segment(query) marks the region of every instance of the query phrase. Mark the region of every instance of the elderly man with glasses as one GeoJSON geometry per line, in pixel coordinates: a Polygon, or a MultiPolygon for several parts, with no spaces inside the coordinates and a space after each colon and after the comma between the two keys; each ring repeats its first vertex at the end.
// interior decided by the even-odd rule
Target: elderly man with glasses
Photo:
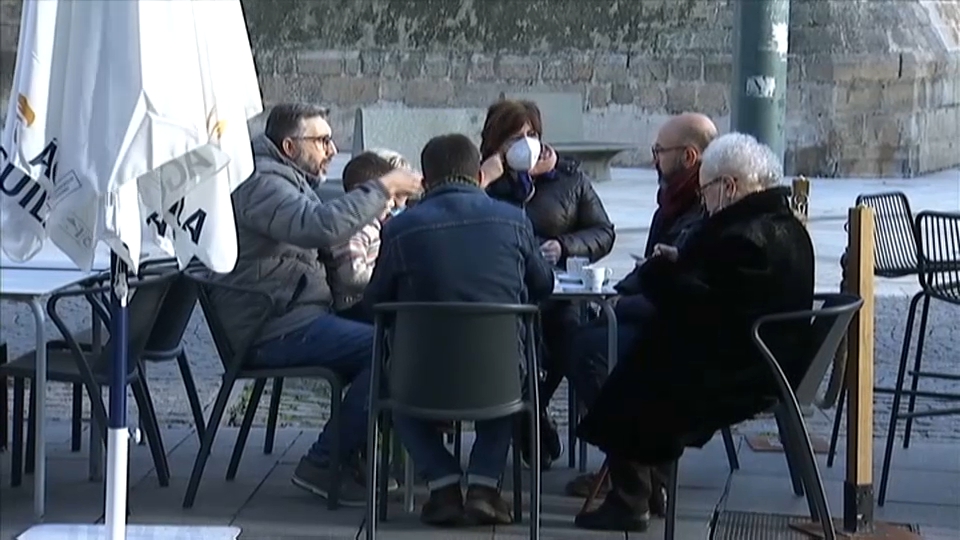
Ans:
{"type": "MultiPolygon", "coordinates": [[[[613,487],[599,509],[578,515],[575,523],[581,528],[638,532],[647,529],[651,514],[651,499],[659,490],[663,468],[681,456],[685,446],[703,446],[718,429],[750,418],[775,403],[776,388],[760,353],[751,341],[751,327],[764,314],[810,309],[813,303],[814,255],[811,238],[790,207],[790,188],[780,187],[781,165],[770,149],[749,135],[734,133],[716,138],[704,151],[698,179],[700,196],[707,216],[681,246],[655,244],[652,257],[641,266],[645,296],[654,307],[654,315],[645,326],[626,359],[616,365],[577,431],[581,438],[605,451],[613,487]]],[[[804,354],[810,335],[810,325],[800,322],[769,329],[763,336],[791,379],[797,382],[806,369],[804,354]]]]}

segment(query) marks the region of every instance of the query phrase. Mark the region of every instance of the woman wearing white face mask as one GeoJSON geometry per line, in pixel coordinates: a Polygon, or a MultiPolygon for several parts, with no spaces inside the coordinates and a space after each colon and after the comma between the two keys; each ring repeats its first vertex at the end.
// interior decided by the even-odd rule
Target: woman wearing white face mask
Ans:
{"type": "MultiPolygon", "coordinates": [[[[524,207],[541,245],[541,252],[550,263],[563,268],[568,257],[584,257],[594,262],[609,254],[615,241],[614,227],[592,187],[590,179],[584,175],[576,161],[562,158],[548,145],[541,142],[543,130],[540,110],[533,102],[503,99],[489,107],[482,132],[480,149],[484,163],[482,174],[489,196],[524,207]]],[[[578,323],[578,313],[570,303],[551,302],[542,307],[542,322],[545,350],[541,358],[547,374],[541,386],[541,400],[544,410],[562,380],[571,347],[569,341],[578,323]]],[[[562,454],[562,446],[549,415],[545,414],[542,422],[543,460],[542,465],[545,469],[562,454]]]]}

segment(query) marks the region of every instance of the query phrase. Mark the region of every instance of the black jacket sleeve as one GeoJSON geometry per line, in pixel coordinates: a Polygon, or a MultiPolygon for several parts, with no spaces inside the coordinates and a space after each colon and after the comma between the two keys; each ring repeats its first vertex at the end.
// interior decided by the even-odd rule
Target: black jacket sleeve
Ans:
{"type": "Polygon", "coordinates": [[[615,234],[614,226],[607,214],[600,199],[591,185],[590,180],[580,173],[578,196],[578,200],[576,204],[576,216],[577,228],[572,232],[560,235],[557,239],[563,250],[563,258],[572,257],[586,257],[592,262],[599,260],[609,254],[614,246],[615,234]]]}

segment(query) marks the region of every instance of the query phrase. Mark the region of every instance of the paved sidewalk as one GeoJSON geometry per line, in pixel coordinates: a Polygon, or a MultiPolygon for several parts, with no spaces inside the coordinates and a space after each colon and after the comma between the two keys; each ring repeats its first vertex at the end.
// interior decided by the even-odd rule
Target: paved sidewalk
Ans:
{"type": "MultiPolygon", "coordinates": [[[[242,528],[244,539],[355,539],[363,517],[361,509],[343,509],[329,513],[323,501],[294,487],[289,479],[298,460],[315,438],[315,431],[290,428],[278,430],[273,456],[262,454],[263,429],[252,430],[235,482],[224,481],[224,474],[238,429],[221,428],[193,510],[182,510],[181,502],[198,445],[196,435],[188,429],[172,428],[163,432],[173,478],[168,488],[158,487],[147,447],[133,446],[130,470],[130,523],[204,525],[234,525],[242,528]]],[[[802,519],[806,512],[806,503],[793,495],[782,453],[755,453],[739,440],[737,445],[741,469],[731,475],[720,439],[716,439],[700,450],[690,449],[681,460],[677,540],[700,540],[708,537],[710,523],[716,514],[741,510],[787,514],[802,519]]],[[[946,540],[960,537],[960,459],[955,445],[918,443],[899,453],[895,462],[888,505],[877,511],[877,519],[917,526],[925,540],[946,540]]],[[[51,425],[48,518],[49,523],[93,523],[103,512],[103,485],[86,479],[86,444],[80,453],[69,452],[69,426],[63,423],[51,425]]],[[[576,473],[564,467],[544,473],[542,522],[543,538],[584,540],[626,538],[622,533],[593,533],[572,528],[572,519],[583,501],[562,495],[562,486],[576,473]]],[[[417,515],[405,515],[399,502],[390,503],[390,521],[381,527],[381,537],[388,540],[491,539],[527,538],[526,525],[444,531],[425,528],[417,522],[417,515]]],[[[9,539],[32,524],[32,478],[19,488],[9,488],[10,452],[0,453],[0,538],[9,539]]],[[[841,492],[843,468],[827,469],[820,460],[833,515],[842,516],[841,492]]],[[[648,534],[629,534],[629,539],[662,538],[662,520],[655,520],[648,534]]],[[[591,451],[589,467],[593,471],[601,463],[599,454],[591,451]]],[[[418,505],[424,501],[425,490],[417,489],[418,505]]],[[[464,447],[468,449],[472,438],[467,434],[464,447]]]]}

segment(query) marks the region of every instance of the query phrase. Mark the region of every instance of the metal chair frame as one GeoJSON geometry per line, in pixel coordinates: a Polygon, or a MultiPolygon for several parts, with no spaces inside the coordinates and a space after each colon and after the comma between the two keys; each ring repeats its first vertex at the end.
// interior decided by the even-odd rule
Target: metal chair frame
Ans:
{"type": "Polygon", "coordinates": [[[201,479],[234,385],[241,380],[253,380],[254,384],[233,450],[226,474],[227,481],[235,479],[244,448],[267,381],[273,379],[274,383],[269,406],[268,422],[264,444],[264,454],[271,454],[273,449],[283,382],[284,378],[317,378],[326,380],[331,387],[331,411],[328,430],[332,437],[331,450],[331,467],[333,471],[333,485],[327,501],[330,510],[338,508],[342,457],[339,449],[341,401],[344,385],[340,376],[331,370],[316,366],[267,369],[244,367],[245,363],[265,322],[276,310],[273,300],[266,292],[224,284],[205,277],[201,268],[188,269],[184,274],[197,284],[199,301],[224,369],[221,385],[201,440],[201,445],[192,470],[183,502],[183,508],[191,508],[195,501],[201,479]],[[231,344],[216,309],[209,295],[210,289],[218,289],[250,297],[252,301],[262,306],[262,316],[237,351],[231,344]]]}
{"type": "MultiPolygon", "coordinates": [[[[475,421],[515,415],[517,419],[514,430],[513,459],[513,490],[514,522],[519,523],[522,518],[522,485],[519,440],[522,413],[528,413],[532,444],[531,458],[534,463],[540,463],[539,418],[539,379],[535,376],[539,371],[535,323],[538,312],[537,306],[475,303],[386,303],[375,306],[375,330],[368,430],[368,501],[365,522],[367,540],[373,540],[376,536],[378,522],[387,519],[387,474],[379,474],[388,470],[392,411],[430,420],[475,421]],[[526,371],[523,382],[527,395],[520,397],[520,402],[502,409],[496,417],[484,411],[460,411],[420,410],[395,401],[390,397],[387,385],[386,365],[388,358],[384,317],[398,316],[416,310],[442,310],[452,317],[467,315],[515,315],[521,320],[527,337],[522,344],[526,371]]],[[[530,538],[540,539],[540,509],[541,467],[530,466],[530,538]]],[[[408,494],[412,486],[408,483],[406,487],[408,494]]]]}

